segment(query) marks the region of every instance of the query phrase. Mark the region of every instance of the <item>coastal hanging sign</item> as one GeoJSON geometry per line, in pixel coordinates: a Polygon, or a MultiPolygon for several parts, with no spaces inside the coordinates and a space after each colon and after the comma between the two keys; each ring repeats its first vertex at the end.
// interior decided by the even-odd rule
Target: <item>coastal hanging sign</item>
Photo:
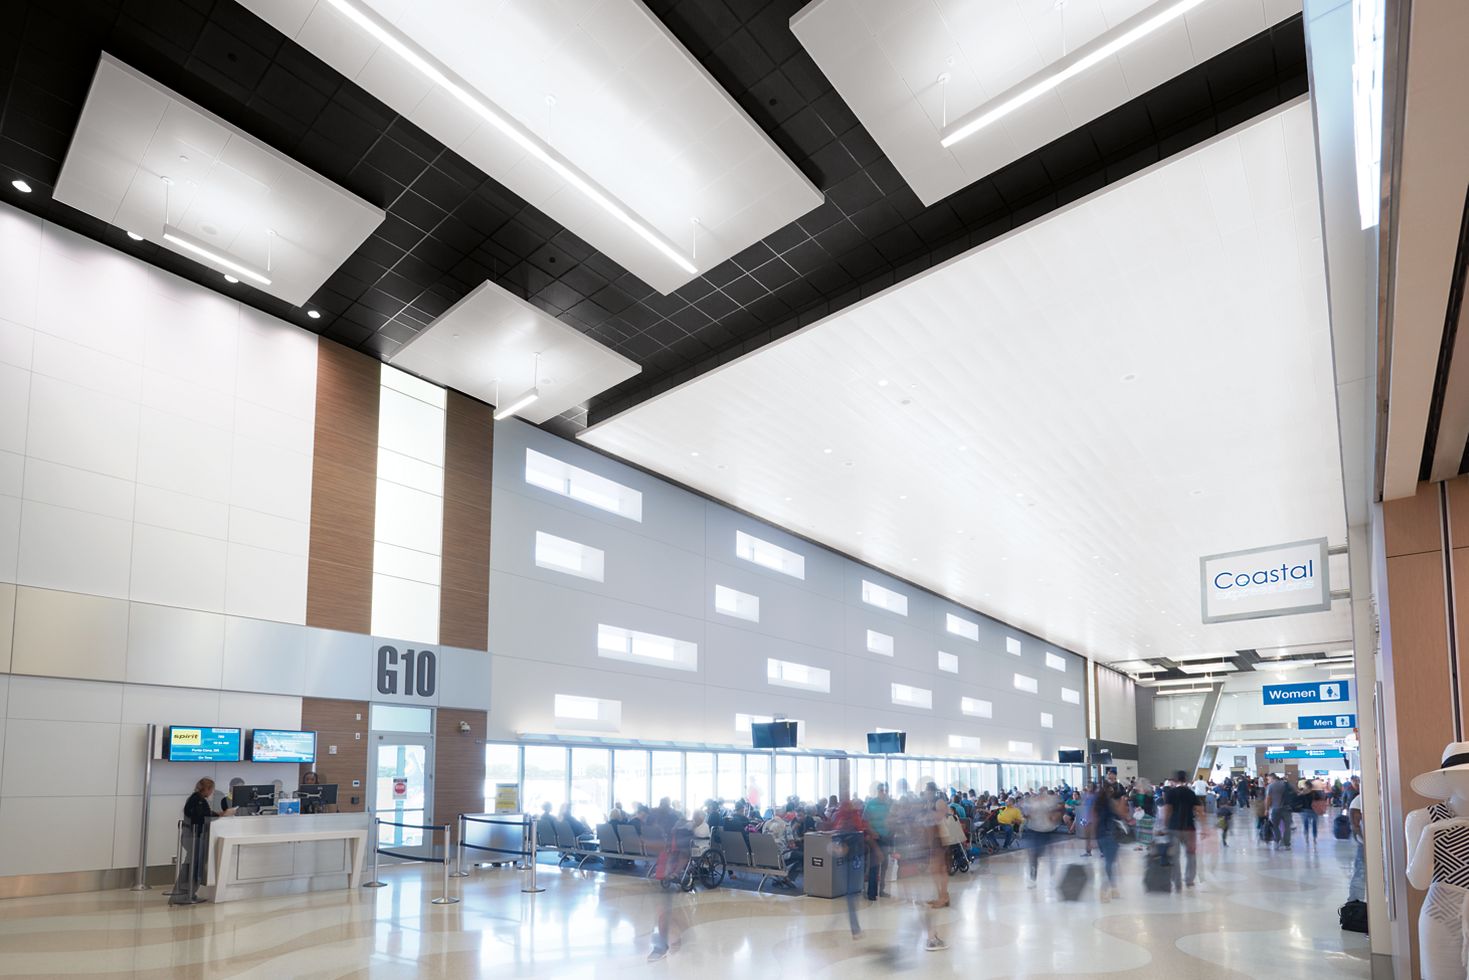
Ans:
{"type": "Polygon", "coordinates": [[[1309,540],[1207,556],[1200,558],[1202,619],[1204,624],[1253,619],[1329,610],[1331,606],[1327,539],[1320,538],[1309,540]]]}

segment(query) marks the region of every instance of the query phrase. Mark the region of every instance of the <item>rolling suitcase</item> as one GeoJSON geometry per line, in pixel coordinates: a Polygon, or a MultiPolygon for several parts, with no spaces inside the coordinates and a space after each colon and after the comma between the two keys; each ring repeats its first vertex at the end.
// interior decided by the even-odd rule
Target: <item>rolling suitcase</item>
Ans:
{"type": "Polygon", "coordinates": [[[1155,893],[1170,893],[1172,884],[1170,863],[1166,844],[1152,847],[1148,854],[1143,883],[1145,891],[1155,893]]]}
{"type": "Polygon", "coordinates": [[[1086,867],[1079,863],[1072,863],[1064,869],[1059,884],[1059,890],[1063,900],[1073,902],[1079,900],[1088,882],[1088,873],[1086,867]]]}
{"type": "Polygon", "coordinates": [[[1333,834],[1336,839],[1341,840],[1347,840],[1351,838],[1352,834],[1350,819],[1347,813],[1342,813],[1335,818],[1333,822],[1333,834]]]}

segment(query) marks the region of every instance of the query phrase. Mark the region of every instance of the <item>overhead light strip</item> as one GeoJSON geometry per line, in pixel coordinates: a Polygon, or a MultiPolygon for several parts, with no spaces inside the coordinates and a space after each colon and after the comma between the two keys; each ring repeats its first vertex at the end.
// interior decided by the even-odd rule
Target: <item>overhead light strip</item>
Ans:
{"type": "Polygon", "coordinates": [[[1068,59],[1058,62],[1010,91],[1015,94],[1002,94],[999,99],[981,106],[972,113],[958,120],[942,135],[941,145],[947,148],[991,125],[1073,78],[1085,72],[1186,14],[1206,0],[1177,0],[1170,4],[1160,4],[1155,12],[1136,17],[1120,26],[1110,38],[1106,35],[1079,49],[1068,59]]]}
{"type": "Polygon", "coordinates": [[[372,14],[345,0],[327,0],[331,5],[380,43],[388,48],[470,110],[493,126],[518,146],[548,167],[558,176],[623,224],[680,268],[691,275],[698,273],[698,268],[651,227],[635,217],[578,171],[508,117],[498,112],[464,86],[450,78],[447,70],[438,66],[427,56],[420,53],[372,14]]]}
{"type": "Polygon", "coordinates": [[[164,229],[163,238],[196,256],[227,270],[234,274],[265,286],[272,285],[272,280],[265,275],[224,256],[203,245],[193,241],[175,228],[169,226],[164,229]]]}
{"type": "Polygon", "coordinates": [[[493,414],[494,420],[501,420],[509,417],[538,400],[539,393],[537,388],[532,388],[502,408],[497,409],[493,414]]]}

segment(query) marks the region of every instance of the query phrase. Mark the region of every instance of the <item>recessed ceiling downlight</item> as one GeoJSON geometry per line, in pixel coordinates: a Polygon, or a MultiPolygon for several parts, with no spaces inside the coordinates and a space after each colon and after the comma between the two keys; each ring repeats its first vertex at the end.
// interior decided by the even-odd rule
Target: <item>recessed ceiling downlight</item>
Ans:
{"type": "Polygon", "coordinates": [[[32,188],[24,179],[16,179],[11,181],[11,186],[18,191],[22,193],[32,193],[32,188]]]}
{"type": "Polygon", "coordinates": [[[321,315],[319,311],[313,310],[307,310],[307,316],[312,319],[320,319],[321,315]]]}
{"type": "Polygon", "coordinates": [[[144,241],[143,236],[131,231],[127,231],[126,234],[129,239],[138,242],[144,241]]]}

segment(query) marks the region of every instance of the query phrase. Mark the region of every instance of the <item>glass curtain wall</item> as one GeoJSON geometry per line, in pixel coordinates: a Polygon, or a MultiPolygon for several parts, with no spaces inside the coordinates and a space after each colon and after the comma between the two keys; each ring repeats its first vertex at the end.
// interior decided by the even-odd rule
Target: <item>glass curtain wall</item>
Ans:
{"type": "Polygon", "coordinates": [[[576,747],[571,750],[571,761],[570,798],[575,816],[592,827],[606,819],[610,789],[610,751],[606,749],[576,747]]]}
{"type": "Polygon", "coordinates": [[[538,812],[543,808],[543,804],[550,803],[554,813],[568,799],[567,770],[567,748],[561,747],[526,746],[524,750],[524,768],[522,806],[527,812],[538,812]]]}
{"type": "Polygon", "coordinates": [[[656,800],[650,802],[649,783],[649,753],[644,750],[627,750],[619,749],[614,751],[614,800],[621,803],[625,812],[630,816],[637,804],[654,805],[656,800]]]}

